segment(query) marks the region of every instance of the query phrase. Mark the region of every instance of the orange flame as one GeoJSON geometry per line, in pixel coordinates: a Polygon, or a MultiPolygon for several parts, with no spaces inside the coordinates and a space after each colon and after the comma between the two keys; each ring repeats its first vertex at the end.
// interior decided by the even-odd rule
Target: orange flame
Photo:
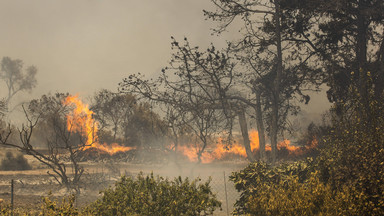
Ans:
{"type": "MultiPolygon", "coordinates": [[[[214,161],[214,160],[218,160],[223,158],[229,155],[235,155],[245,158],[247,157],[246,152],[244,146],[238,143],[239,142],[233,143],[229,148],[225,143],[223,138],[219,137],[214,148],[212,149],[207,149],[202,153],[201,158],[201,163],[210,163],[214,161]]],[[[188,158],[189,161],[194,162],[198,162],[198,154],[199,150],[197,146],[189,145],[184,146],[179,146],[178,151],[188,158]]],[[[252,151],[259,149],[258,131],[252,131],[250,135],[251,147],[252,151]]]]}
{"type": "Polygon", "coordinates": [[[100,145],[97,141],[98,124],[93,118],[94,111],[89,110],[88,104],[84,104],[77,96],[68,96],[63,102],[64,105],[73,105],[74,107],[73,111],[67,116],[67,127],[68,131],[78,132],[86,138],[85,145],[82,150],[85,150],[91,148],[95,148],[108,153],[111,155],[120,152],[125,152],[134,148],[130,147],[122,146],[116,143],[108,144],[105,143],[100,145]]]}
{"type": "Polygon", "coordinates": [[[92,115],[94,114],[93,111],[89,110],[88,105],[83,103],[79,100],[77,95],[75,96],[68,96],[63,102],[64,105],[74,105],[74,109],[73,109],[72,113],[67,116],[67,127],[68,131],[75,131],[80,133],[86,137],[86,141],[85,145],[84,150],[92,147],[96,140],[97,136],[97,132],[98,126],[97,122],[93,119],[92,115]]]}
{"type": "Polygon", "coordinates": [[[132,147],[122,146],[116,143],[109,144],[103,143],[105,144],[93,143],[91,147],[94,148],[96,148],[102,151],[106,152],[111,155],[112,155],[119,152],[124,152],[129,151],[135,148],[132,147]]]}
{"type": "MultiPolygon", "coordinates": [[[[245,158],[247,157],[246,151],[243,145],[242,145],[237,142],[228,147],[223,141],[223,138],[219,137],[213,149],[208,149],[202,154],[201,159],[202,163],[210,163],[214,161],[214,160],[218,160],[226,157],[230,155],[234,155],[239,156],[245,158]]],[[[318,140],[314,139],[309,147],[301,148],[302,147],[293,146],[289,140],[284,140],[278,143],[277,149],[279,150],[284,148],[287,149],[290,155],[299,155],[304,154],[306,150],[314,148],[317,146],[317,141],[318,140]]],[[[187,157],[191,162],[195,162],[198,160],[197,156],[198,152],[197,148],[191,145],[185,146],[179,146],[177,150],[187,157]]],[[[259,150],[259,140],[258,133],[255,129],[250,132],[250,144],[252,152],[255,152],[259,150]]],[[[265,149],[267,151],[271,151],[271,146],[266,144],[265,149]]]]}

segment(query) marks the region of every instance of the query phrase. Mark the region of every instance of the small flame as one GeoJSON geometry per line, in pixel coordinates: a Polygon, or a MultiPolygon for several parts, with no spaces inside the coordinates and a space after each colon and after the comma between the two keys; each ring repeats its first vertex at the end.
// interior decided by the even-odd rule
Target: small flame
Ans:
{"type": "Polygon", "coordinates": [[[63,102],[64,105],[73,105],[74,107],[73,111],[67,116],[67,127],[68,131],[78,132],[83,135],[86,139],[85,145],[82,150],[85,150],[91,148],[95,148],[108,153],[112,155],[118,152],[124,152],[134,149],[131,147],[122,146],[116,143],[108,144],[101,144],[97,142],[98,123],[93,119],[94,112],[89,109],[89,105],[84,103],[79,99],[77,95],[75,96],[68,96],[63,102]]]}
{"type": "MultiPolygon", "coordinates": [[[[234,155],[245,158],[247,157],[246,151],[243,145],[239,144],[240,142],[236,142],[230,146],[225,145],[223,138],[219,137],[214,148],[212,149],[208,149],[202,154],[201,159],[202,163],[210,163],[214,161],[214,160],[218,160],[226,157],[230,155],[234,155]]],[[[278,143],[277,149],[279,150],[284,148],[287,149],[290,155],[300,155],[304,154],[308,150],[317,147],[317,140],[314,138],[310,146],[304,148],[291,145],[290,140],[284,140],[278,143]]],[[[179,146],[177,150],[184,155],[192,162],[197,162],[198,160],[197,156],[198,152],[198,147],[191,145],[187,145],[185,146],[179,146]]],[[[253,153],[259,150],[259,138],[258,133],[255,129],[250,132],[250,146],[253,153]]],[[[271,146],[266,144],[265,149],[267,151],[271,151],[271,146]]]]}
{"type": "Polygon", "coordinates": [[[109,144],[103,143],[105,144],[93,143],[92,146],[94,148],[96,148],[105,152],[106,152],[111,155],[115,154],[119,152],[124,152],[129,151],[135,148],[131,147],[122,146],[116,143],[109,144]]]}

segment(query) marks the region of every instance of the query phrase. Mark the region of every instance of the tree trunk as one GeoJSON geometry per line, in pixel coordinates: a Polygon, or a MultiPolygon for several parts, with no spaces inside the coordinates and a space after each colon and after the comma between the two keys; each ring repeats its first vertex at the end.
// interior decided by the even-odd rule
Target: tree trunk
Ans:
{"type": "MultiPolygon", "coordinates": [[[[375,94],[376,98],[378,98],[382,95],[384,88],[384,38],[382,38],[381,44],[378,53],[377,62],[378,60],[378,72],[377,76],[378,76],[377,80],[375,82],[375,94]]],[[[383,34],[384,36],[384,32],[383,30],[383,34]]]]}
{"type": "Polygon", "coordinates": [[[277,160],[277,141],[278,127],[279,111],[278,113],[279,107],[279,100],[281,77],[283,68],[282,63],[282,54],[281,37],[280,14],[280,0],[275,0],[274,5],[275,3],[275,12],[274,16],[275,22],[276,46],[277,46],[277,66],[276,75],[274,81],[273,91],[272,96],[272,102],[271,135],[272,158],[272,163],[275,164],[277,160]]]}
{"type": "MultiPolygon", "coordinates": [[[[205,150],[205,149],[207,145],[207,137],[204,133],[200,131],[200,139],[203,143],[203,147],[202,145],[201,149],[198,150],[197,155],[198,163],[200,164],[202,161],[202,155],[205,150]]],[[[197,147],[196,145],[196,149],[198,149],[197,147]]]]}
{"type": "Polygon", "coordinates": [[[245,116],[245,112],[242,108],[242,110],[240,110],[238,114],[240,127],[241,129],[243,140],[243,144],[245,148],[248,160],[252,162],[253,160],[254,162],[254,157],[251,149],[249,137],[247,124],[245,116]]]}
{"type": "Polygon", "coordinates": [[[261,105],[261,96],[259,91],[256,91],[256,103],[257,103],[255,107],[256,119],[257,128],[258,132],[259,142],[259,150],[260,158],[261,160],[265,160],[266,157],[265,152],[265,130],[262,116],[261,105]]]}
{"type": "Polygon", "coordinates": [[[117,123],[114,123],[113,134],[114,132],[113,137],[113,141],[116,142],[116,137],[117,133],[118,125],[117,123]]]}
{"type": "MultiPolygon", "coordinates": [[[[367,20],[365,13],[365,8],[364,3],[363,1],[359,1],[357,20],[357,35],[356,52],[357,66],[356,71],[359,75],[359,81],[358,83],[359,87],[359,91],[362,98],[365,99],[367,98],[367,70],[366,65],[367,67],[366,61],[367,63],[367,33],[368,29],[367,20]]],[[[368,106],[366,105],[364,100],[363,104],[364,106],[368,106]]]]}

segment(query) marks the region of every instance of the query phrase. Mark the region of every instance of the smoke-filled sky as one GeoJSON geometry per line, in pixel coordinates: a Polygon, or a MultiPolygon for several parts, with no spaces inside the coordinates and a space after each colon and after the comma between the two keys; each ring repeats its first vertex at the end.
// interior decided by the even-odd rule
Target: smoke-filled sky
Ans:
{"type": "MultiPolygon", "coordinates": [[[[6,56],[24,61],[25,66],[34,65],[38,68],[37,80],[38,85],[29,98],[36,98],[43,94],[59,92],[79,93],[83,97],[91,95],[96,91],[103,88],[116,90],[119,82],[130,74],[140,72],[149,77],[154,76],[170,61],[170,37],[174,35],[177,40],[182,40],[184,36],[188,37],[191,43],[204,47],[209,45],[211,41],[222,46],[230,35],[226,34],[220,38],[211,35],[211,28],[215,26],[214,22],[205,20],[202,10],[212,7],[212,3],[208,0],[61,0],[0,0],[0,58],[6,56]]],[[[323,106],[326,100],[323,96],[314,102],[312,110],[323,106]]],[[[6,96],[3,91],[0,96],[6,96]]],[[[6,85],[0,81],[1,86],[6,85]]]]}

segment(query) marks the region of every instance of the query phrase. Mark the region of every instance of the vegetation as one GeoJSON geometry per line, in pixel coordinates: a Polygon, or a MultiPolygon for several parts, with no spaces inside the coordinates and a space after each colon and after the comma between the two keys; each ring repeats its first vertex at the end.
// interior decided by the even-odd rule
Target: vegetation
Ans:
{"type": "Polygon", "coordinates": [[[56,215],[65,216],[80,215],[84,215],[81,210],[75,207],[75,195],[70,195],[59,200],[55,199],[50,193],[47,197],[42,197],[42,203],[40,208],[34,206],[31,208],[19,208],[17,207],[12,210],[11,204],[6,204],[2,203],[0,206],[0,214],[5,216],[20,215],[44,215],[51,216],[56,215]]]}
{"type": "Polygon", "coordinates": [[[159,177],[154,177],[153,174],[145,176],[141,173],[136,179],[124,176],[116,183],[114,188],[110,188],[102,192],[104,196],[89,207],[88,212],[94,215],[212,215],[216,208],[220,208],[221,204],[216,198],[209,185],[210,181],[198,185],[199,179],[191,181],[187,178],[183,180],[180,176],[172,181],[159,177]]]}
{"type": "Polygon", "coordinates": [[[274,200],[269,198],[271,194],[263,194],[269,192],[277,192],[272,190],[266,190],[270,188],[288,183],[292,176],[294,176],[298,182],[305,182],[310,176],[313,169],[313,161],[309,159],[308,160],[287,164],[282,164],[279,166],[274,167],[263,162],[256,162],[252,163],[244,169],[238,172],[233,173],[229,180],[234,182],[237,190],[242,192],[240,198],[235,204],[236,208],[234,212],[236,214],[255,214],[259,212],[267,212],[268,207],[268,203],[259,203],[260,207],[264,206],[265,209],[257,207],[255,212],[252,211],[256,204],[252,202],[257,196],[264,200],[264,202],[270,202],[274,200]],[[253,205],[252,209],[249,205],[253,205]]]}
{"type": "Polygon", "coordinates": [[[91,109],[94,113],[95,120],[97,120],[99,124],[98,130],[100,131],[99,140],[100,143],[118,143],[127,146],[137,146],[145,148],[155,147],[156,145],[163,144],[160,140],[167,134],[167,127],[165,122],[160,118],[158,114],[153,111],[151,106],[147,103],[139,102],[132,94],[127,94],[115,93],[105,89],[96,93],[93,99],[91,109]]]}
{"type": "MultiPolygon", "coordinates": [[[[74,125],[75,123],[71,122],[71,126],[67,128],[66,116],[72,108],[72,104],[67,105],[63,104],[63,100],[69,95],[57,93],[55,96],[43,95],[40,99],[32,100],[29,104],[28,109],[24,109],[27,120],[27,124],[18,129],[19,135],[19,142],[9,139],[15,129],[10,127],[4,130],[0,136],[0,142],[2,145],[18,149],[33,157],[40,162],[50,168],[53,173],[46,171],[51,176],[60,184],[65,186],[69,189],[73,189],[79,192],[79,185],[81,177],[84,171],[83,167],[79,163],[79,153],[83,147],[88,143],[83,134],[77,131],[74,125]],[[40,152],[36,143],[45,142],[43,146],[48,150],[47,154],[40,152]],[[68,168],[72,168],[73,172],[69,174],[68,168]],[[65,160],[69,160],[70,163],[64,163],[65,160]]],[[[95,141],[92,139],[91,143],[95,141]]]]}
{"type": "Polygon", "coordinates": [[[251,164],[243,170],[232,175],[231,179],[235,184],[237,189],[243,193],[236,204],[235,214],[266,215],[295,215],[299,214],[308,215],[384,215],[384,209],[384,154],[384,129],[383,125],[384,121],[382,113],[384,109],[383,99],[377,100],[372,88],[369,92],[368,98],[362,98],[357,89],[352,86],[349,90],[350,100],[339,107],[338,116],[334,110],[332,118],[333,122],[332,128],[322,142],[324,146],[318,158],[273,167],[261,162],[251,164]],[[365,107],[362,101],[368,100],[369,107],[365,107]]]}
{"type": "MultiPolygon", "coordinates": [[[[92,107],[94,116],[100,123],[100,137],[102,141],[124,143],[133,146],[150,149],[161,143],[161,139],[168,136],[174,143],[173,151],[184,140],[193,141],[199,162],[206,148],[215,141],[212,137],[226,135],[225,147],[230,148],[233,141],[233,131],[238,123],[247,156],[251,164],[243,170],[233,173],[231,178],[241,195],[235,206],[234,215],[384,215],[384,0],[297,0],[210,0],[215,7],[210,11],[204,11],[205,17],[219,23],[213,33],[219,34],[230,29],[235,20],[240,37],[230,42],[222,49],[218,49],[212,44],[206,48],[191,45],[186,37],[182,43],[171,37],[172,58],[156,79],[146,79],[140,74],[130,75],[120,83],[119,94],[103,89],[95,95],[92,107]],[[303,147],[316,136],[319,149],[315,152],[309,152],[315,157],[289,163],[280,162],[285,151],[277,149],[277,143],[289,130],[288,116],[297,114],[300,108],[299,103],[309,103],[308,91],[317,91],[323,83],[329,87],[327,97],[334,105],[330,111],[330,125],[318,127],[310,125],[307,132],[299,142],[303,147]],[[251,149],[248,131],[249,121],[253,117],[259,134],[259,157],[255,157],[251,149]],[[265,150],[267,139],[271,144],[270,158],[265,150]],[[157,115],[153,110],[163,112],[157,115]]],[[[21,149],[51,168],[57,181],[69,187],[77,187],[84,170],[78,163],[78,152],[91,143],[83,141],[89,134],[71,130],[73,125],[67,126],[67,105],[62,104],[65,93],[54,96],[43,95],[40,100],[32,100],[25,112],[28,122],[19,129],[20,144],[9,140],[15,128],[1,120],[0,145],[21,149]],[[49,151],[49,156],[37,152],[33,140],[41,134],[49,134],[46,145],[49,151]],[[67,153],[75,174],[70,176],[66,172],[68,164],[64,163],[63,150],[67,153]]],[[[137,214],[142,215],[193,215],[210,214],[221,205],[212,192],[208,182],[198,184],[199,179],[191,181],[180,177],[173,180],[140,174],[137,178],[122,177],[115,186],[105,190],[102,197],[86,209],[84,214],[115,215],[137,214]]],[[[33,89],[36,85],[35,75],[37,71],[34,67],[28,68],[26,74],[22,73],[22,61],[4,57],[1,63],[0,79],[4,80],[8,88],[8,96],[0,101],[0,118],[6,114],[9,102],[17,92],[33,89]]],[[[70,197],[60,205],[49,199],[44,200],[44,210],[49,214],[83,214],[80,210],[73,208],[74,197],[70,197]]],[[[23,158],[8,153],[1,165],[4,170],[12,166],[29,167],[23,158]]]]}
{"type": "Polygon", "coordinates": [[[16,94],[22,91],[26,91],[30,92],[37,85],[37,81],[35,77],[37,73],[37,68],[34,66],[30,66],[26,69],[24,74],[23,71],[23,61],[19,59],[12,59],[9,57],[3,57],[1,61],[0,79],[6,83],[7,89],[7,95],[4,101],[3,100],[4,105],[0,104],[0,108],[2,106],[8,107],[11,100],[16,94]]]}
{"type": "MultiPolygon", "coordinates": [[[[115,185],[101,192],[104,195],[98,200],[83,209],[75,207],[75,196],[71,195],[62,199],[61,201],[55,200],[51,195],[44,197],[40,211],[34,209],[34,214],[45,215],[125,215],[197,215],[212,215],[215,210],[221,208],[221,203],[216,199],[216,195],[211,190],[210,181],[199,183],[202,180],[196,179],[191,181],[187,178],[183,180],[180,176],[172,181],[158,176],[151,175],[145,176],[141,173],[135,178],[123,176],[115,185]]],[[[1,215],[10,215],[11,209],[9,205],[0,208],[1,215]]],[[[19,209],[14,210],[24,215],[26,212],[19,209]]]]}
{"type": "Polygon", "coordinates": [[[16,156],[11,152],[7,152],[5,156],[6,157],[2,159],[0,166],[0,170],[7,170],[5,171],[14,170],[28,170],[32,169],[32,168],[25,157],[21,154],[17,154],[16,156]]]}
{"type": "Polygon", "coordinates": [[[41,207],[41,211],[40,214],[45,215],[59,215],[63,216],[80,215],[81,211],[75,207],[75,195],[69,195],[68,197],[64,197],[60,202],[60,203],[52,198],[51,194],[50,193],[47,197],[43,197],[43,203],[41,207]]]}

